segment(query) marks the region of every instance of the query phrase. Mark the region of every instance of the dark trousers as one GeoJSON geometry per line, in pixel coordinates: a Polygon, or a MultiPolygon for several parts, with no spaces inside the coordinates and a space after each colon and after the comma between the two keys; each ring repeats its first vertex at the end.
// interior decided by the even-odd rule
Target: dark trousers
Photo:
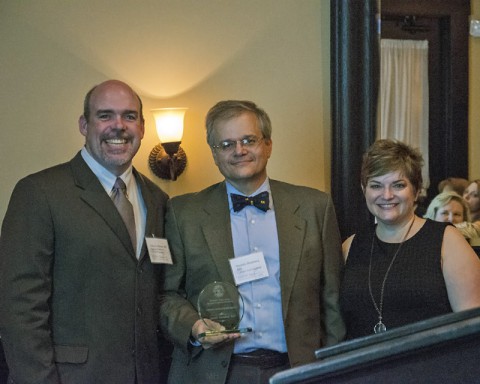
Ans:
{"type": "Polygon", "coordinates": [[[231,359],[227,376],[226,384],[268,384],[270,377],[279,372],[290,368],[287,354],[264,350],[259,350],[247,354],[233,355],[231,359]]]}

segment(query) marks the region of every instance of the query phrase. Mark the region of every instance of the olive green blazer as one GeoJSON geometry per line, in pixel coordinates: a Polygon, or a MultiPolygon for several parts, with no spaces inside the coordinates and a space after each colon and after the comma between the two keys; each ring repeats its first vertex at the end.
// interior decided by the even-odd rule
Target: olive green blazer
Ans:
{"type": "MultiPolygon", "coordinates": [[[[315,361],[314,351],[322,346],[334,344],[344,338],[344,326],[341,319],[338,301],[340,277],[342,267],[341,242],[332,200],[327,194],[311,188],[296,186],[270,179],[271,192],[274,205],[279,240],[280,260],[280,279],[284,325],[290,364],[294,366],[315,361]]],[[[195,308],[197,298],[203,287],[216,280],[234,283],[228,259],[234,257],[229,210],[225,181],[197,193],[174,197],[167,203],[166,234],[173,256],[174,264],[165,269],[165,291],[162,296],[161,313],[162,327],[175,344],[169,383],[224,383],[233,349],[233,343],[205,350],[200,347],[191,348],[188,341],[192,326],[199,317],[195,308]]]]}

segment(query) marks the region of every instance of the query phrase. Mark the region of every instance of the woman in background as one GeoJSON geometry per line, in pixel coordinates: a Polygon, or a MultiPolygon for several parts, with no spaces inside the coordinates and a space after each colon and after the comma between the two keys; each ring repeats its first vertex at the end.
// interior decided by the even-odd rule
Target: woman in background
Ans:
{"type": "Polygon", "coordinates": [[[471,221],[469,205],[466,202],[460,195],[455,192],[451,191],[449,192],[444,192],[437,195],[430,203],[424,216],[424,218],[429,218],[429,219],[441,222],[449,222],[453,224],[457,224],[466,221],[470,222],[471,221]]]}
{"type": "Polygon", "coordinates": [[[450,177],[448,178],[443,180],[439,182],[438,187],[438,193],[453,191],[462,196],[465,190],[468,186],[470,183],[467,179],[454,177],[450,177]]]}
{"type": "Polygon", "coordinates": [[[480,178],[471,182],[465,190],[463,194],[463,197],[468,204],[470,208],[471,218],[472,216],[472,221],[476,221],[480,220],[480,200],[479,196],[480,186],[480,178]]]}
{"type": "Polygon", "coordinates": [[[463,197],[454,192],[444,192],[437,195],[431,202],[428,207],[424,217],[433,220],[441,222],[449,222],[455,225],[466,239],[476,239],[480,237],[480,221],[472,223],[470,213],[469,206],[463,198],[463,197]]]}
{"type": "Polygon", "coordinates": [[[455,311],[465,310],[480,306],[480,260],[463,236],[451,225],[421,218],[414,214],[416,202],[422,187],[422,174],[423,158],[418,151],[400,142],[389,140],[377,140],[364,155],[361,174],[361,184],[368,209],[375,216],[377,224],[361,231],[345,240],[343,247],[344,257],[346,261],[344,277],[342,282],[340,302],[346,325],[348,339],[384,332],[389,329],[455,311]]]}

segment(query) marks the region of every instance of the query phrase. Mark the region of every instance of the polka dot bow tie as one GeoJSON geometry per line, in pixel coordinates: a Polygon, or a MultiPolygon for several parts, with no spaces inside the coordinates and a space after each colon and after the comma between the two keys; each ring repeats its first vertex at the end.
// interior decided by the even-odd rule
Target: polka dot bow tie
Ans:
{"type": "Polygon", "coordinates": [[[254,206],[259,209],[265,212],[269,209],[269,191],[265,191],[253,196],[248,197],[241,195],[230,193],[231,197],[233,208],[235,212],[241,211],[244,207],[249,206],[254,206]]]}

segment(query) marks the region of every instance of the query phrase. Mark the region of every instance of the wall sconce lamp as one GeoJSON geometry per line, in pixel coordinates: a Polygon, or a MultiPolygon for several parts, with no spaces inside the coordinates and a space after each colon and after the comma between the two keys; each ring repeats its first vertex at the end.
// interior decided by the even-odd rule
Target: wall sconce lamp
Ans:
{"type": "Polygon", "coordinates": [[[157,133],[161,143],[156,145],[152,150],[149,157],[149,165],[154,174],[161,178],[174,181],[184,170],[187,162],[187,158],[185,152],[180,146],[181,141],[183,134],[183,122],[185,113],[188,108],[162,108],[152,110],[155,120],[157,133]]]}

